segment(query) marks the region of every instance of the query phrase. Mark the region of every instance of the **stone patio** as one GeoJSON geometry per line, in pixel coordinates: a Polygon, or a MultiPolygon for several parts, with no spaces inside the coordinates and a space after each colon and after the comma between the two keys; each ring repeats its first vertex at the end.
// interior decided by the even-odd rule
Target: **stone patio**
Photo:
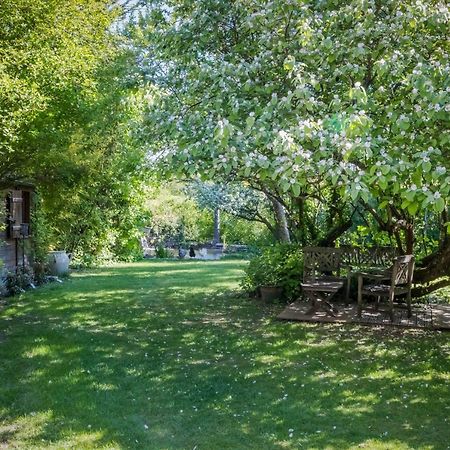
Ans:
{"type": "Polygon", "coordinates": [[[431,305],[413,305],[412,314],[411,318],[407,318],[407,310],[401,305],[396,306],[394,314],[394,322],[390,322],[388,312],[384,310],[382,305],[378,311],[368,306],[363,309],[362,317],[357,317],[357,308],[356,304],[345,305],[336,303],[337,311],[334,317],[322,311],[318,311],[311,315],[306,314],[311,307],[310,302],[303,301],[299,300],[287,306],[276,318],[286,320],[311,322],[352,323],[374,325],[385,325],[416,328],[440,330],[450,330],[450,305],[439,305],[435,304],[431,305]]]}

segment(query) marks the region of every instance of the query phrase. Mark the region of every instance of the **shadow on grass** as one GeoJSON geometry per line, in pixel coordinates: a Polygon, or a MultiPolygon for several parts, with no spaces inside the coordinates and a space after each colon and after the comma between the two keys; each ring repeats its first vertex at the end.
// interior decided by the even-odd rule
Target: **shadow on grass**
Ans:
{"type": "Polygon", "coordinates": [[[5,337],[0,343],[0,399],[0,443],[14,447],[56,447],[187,448],[346,448],[363,445],[369,448],[446,448],[450,439],[448,423],[448,338],[445,334],[333,325],[290,324],[273,320],[277,306],[263,306],[235,295],[215,295],[236,286],[241,264],[235,261],[179,264],[165,261],[142,263],[96,271],[93,277],[76,275],[64,286],[51,286],[25,296],[3,313],[0,322],[5,337]]]}

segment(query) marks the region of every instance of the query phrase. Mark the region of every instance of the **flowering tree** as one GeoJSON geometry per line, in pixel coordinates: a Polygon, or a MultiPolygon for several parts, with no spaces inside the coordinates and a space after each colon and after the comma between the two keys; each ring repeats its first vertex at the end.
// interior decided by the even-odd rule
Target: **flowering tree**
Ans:
{"type": "Polygon", "coordinates": [[[448,200],[450,192],[449,157],[449,78],[450,72],[447,37],[450,11],[443,1],[355,0],[344,3],[328,0],[310,3],[287,0],[206,0],[201,2],[148,0],[148,12],[132,33],[140,50],[140,64],[152,86],[146,129],[159,137],[151,149],[164,170],[170,169],[177,173],[247,180],[259,189],[269,192],[288,208],[291,219],[299,216],[298,227],[311,238],[318,221],[310,211],[324,210],[326,224],[333,240],[351,224],[351,215],[356,209],[373,217],[380,228],[388,232],[404,252],[414,252],[414,224],[425,211],[438,215],[442,229],[439,248],[423,260],[423,270],[417,270],[417,280],[425,283],[443,276],[448,276],[440,285],[449,281],[447,268],[450,261],[450,240],[448,234],[448,200]]]}
{"type": "Polygon", "coordinates": [[[239,183],[217,184],[210,182],[203,182],[198,179],[189,184],[187,190],[190,195],[195,198],[200,207],[210,209],[214,212],[214,242],[220,242],[219,236],[220,218],[220,211],[224,211],[235,217],[243,219],[252,222],[260,222],[266,226],[275,238],[279,238],[282,231],[279,226],[280,221],[271,219],[269,204],[264,194],[239,183]]]}

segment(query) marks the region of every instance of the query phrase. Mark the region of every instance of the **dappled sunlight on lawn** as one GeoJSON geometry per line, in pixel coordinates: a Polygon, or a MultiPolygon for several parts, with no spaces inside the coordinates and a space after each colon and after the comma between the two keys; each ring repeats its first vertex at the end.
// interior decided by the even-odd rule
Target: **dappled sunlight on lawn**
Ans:
{"type": "Polygon", "coordinates": [[[443,448],[450,439],[448,424],[448,339],[446,334],[339,325],[324,325],[278,322],[274,318],[283,305],[264,305],[229,292],[238,286],[242,262],[205,264],[150,261],[95,270],[92,278],[85,272],[58,286],[48,286],[11,301],[11,307],[3,311],[0,324],[5,336],[0,345],[0,372],[1,418],[0,439],[13,447],[149,448],[356,448],[361,444],[372,448],[443,448]],[[179,266],[193,267],[200,272],[179,271],[179,266]],[[160,268],[170,273],[161,277],[160,268]]]}

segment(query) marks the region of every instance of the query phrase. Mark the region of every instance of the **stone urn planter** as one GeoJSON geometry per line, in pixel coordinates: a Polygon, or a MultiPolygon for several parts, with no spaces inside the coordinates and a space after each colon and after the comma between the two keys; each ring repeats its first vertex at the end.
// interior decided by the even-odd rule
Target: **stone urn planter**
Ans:
{"type": "Polygon", "coordinates": [[[278,286],[261,286],[259,289],[261,300],[266,303],[270,303],[275,301],[276,300],[280,299],[283,293],[283,288],[278,286]]]}
{"type": "Polygon", "coordinates": [[[64,251],[53,251],[49,252],[48,259],[48,264],[49,270],[51,275],[59,276],[68,273],[69,269],[69,262],[70,264],[71,255],[64,251]]]}

